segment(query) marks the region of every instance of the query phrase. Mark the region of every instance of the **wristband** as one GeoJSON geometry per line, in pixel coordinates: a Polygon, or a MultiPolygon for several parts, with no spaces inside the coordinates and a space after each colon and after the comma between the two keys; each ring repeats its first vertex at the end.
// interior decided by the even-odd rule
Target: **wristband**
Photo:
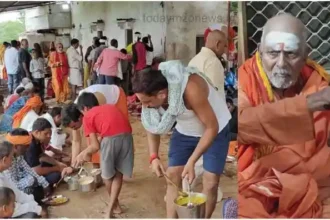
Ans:
{"type": "Polygon", "coordinates": [[[156,153],[153,153],[150,157],[149,161],[150,165],[153,161],[153,160],[158,159],[160,159],[156,153]]]}

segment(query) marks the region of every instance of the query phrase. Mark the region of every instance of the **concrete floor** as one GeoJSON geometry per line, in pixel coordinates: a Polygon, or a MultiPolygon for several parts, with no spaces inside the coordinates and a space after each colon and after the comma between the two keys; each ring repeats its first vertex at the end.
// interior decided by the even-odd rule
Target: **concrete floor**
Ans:
{"type": "MultiPolygon", "coordinates": [[[[131,117],[131,122],[133,130],[135,149],[135,159],[133,180],[129,182],[125,182],[122,189],[119,200],[123,207],[124,213],[117,217],[122,218],[165,218],[166,216],[164,197],[166,189],[166,182],[164,178],[157,178],[151,171],[149,167],[149,157],[145,131],[144,130],[139,119],[135,117],[131,117]]],[[[51,218],[103,218],[107,205],[108,195],[104,187],[101,187],[94,192],[88,193],[81,193],[77,191],[71,191],[67,190],[67,184],[63,182],[56,191],[55,195],[62,195],[66,196],[71,200],[65,205],[49,208],[51,218]]],[[[237,193],[237,181],[235,173],[233,179],[222,175],[220,184],[223,194],[223,198],[236,197],[237,193]]],[[[169,137],[171,136],[165,135],[161,140],[160,155],[162,160],[166,165],[169,137]]],[[[213,218],[222,218],[222,202],[219,202],[213,215],[213,218]]],[[[235,164],[227,164],[227,169],[236,170],[235,164]]],[[[4,135],[0,135],[0,140],[4,138],[4,135]]]]}
{"type": "MultiPolygon", "coordinates": [[[[133,130],[135,146],[135,152],[134,179],[130,182],[124,183],[119,200],[125,212],[119,216],[121,218],[165,218],[166,216],[164,197],[166,189],[166,182],[164,178],[157,178],[151,171],[149,167],[146,138],[144,130],[139,120],[135,118],[131,118],[133,130]]],[[[106,209],[106,202],[108,199],[108,195],[104,187],[101,187],[95,191],[97,192],[83,193],[76,191],[68,191],[66,183],[63,183],[56,192],[56,194],[61,194],[70,198],[70,201],[64,205],[50,208],[51,217],[56,218],[102,218],[106,209]]],[[[236,177],[230,178],[223,176],[221,179],[221,188],[223,192],[223,198],[236,197],[237,193],[237,182],[236,177]]],[[[162,138],[160,149],[162,161],[166,161],[169,137],[167,135],[162,138]]],[[[213,218],[222,218],[222,202],[218,202],[213,218]]]]}

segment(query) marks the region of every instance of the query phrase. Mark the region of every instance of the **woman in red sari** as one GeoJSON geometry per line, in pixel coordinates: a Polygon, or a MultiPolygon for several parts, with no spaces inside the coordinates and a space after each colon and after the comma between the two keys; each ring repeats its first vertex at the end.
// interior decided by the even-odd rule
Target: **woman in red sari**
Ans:
{"type": "Polygon", "coordinates": [[[52,73],[52,83],[53,89],[55,93],[55,96],[57,103],[64,103],[67,99],[70,93],[68,79],[68,75],[69,69],[67,56],[65,52],[63,50],[63,45],[59,42],[56,46],[56,50],[57,51],[51,52],[49,59],[49,66],[51,67],[52,73]]]}

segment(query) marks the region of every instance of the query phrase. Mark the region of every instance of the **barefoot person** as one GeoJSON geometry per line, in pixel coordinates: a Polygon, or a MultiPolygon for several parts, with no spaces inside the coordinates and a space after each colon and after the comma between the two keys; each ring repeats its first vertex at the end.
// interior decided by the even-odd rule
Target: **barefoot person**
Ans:
{"type": "MultiPolygon", "coordinates": [[[[216,205],[219,180],[224,167],[228,150],[229,140],[229,128],[228,123],[231,117],[226,105],[224,97],[221,97],[207,77],[194,68],[184,67],[180,61],[170,61],[159,64],[159,70],[153,70],[147,69],[137,73],[133,79],[133,90],[140,100],[143,106],[141,119],[143,124],[147,131],[147,136],[149,144],[150,161],[153,170],[159,177],[165,171],[159,157],[160,134],[165,134],[171,129],[175,122],[177,122],[175,129],[170,140],[169,157],[169,166],[166,172],[170,179],[180,187],[183,178],[188,178],[190,185],[195,178],[195,172],[194,167],[199,158],[203,155],[203,166],[204,170],[203,179],[203,193],[207,195],[206,212],[205,218],[211,217],[216,205]]],[[[174,200],[177,196],[177,189],[168,181],[166,198],[167,206],[167,217],[176,219],[177,215],[175,208],[174,200]]]]}
{"type": "Polygon", "coordinates": [[[83,85],[83,68],[82,64],[83,58],[82,47],[79,43],[79,39],[72,39],[71,42],[71,47],[68,48],[67,53],[69,68],[69,81],[71,85],[71,98],[73,101],[76,97],[76,95],[78,87],[82,87],[83,85]],[[79,53],[78,50],[77,50],[79,47],[79,53]]]}
{"type": "Polygon", "coordinates": [[[57,42],[56,47],[56,51],[54,51],[50,53],[49,62],[49,66],[51,67],[52,75],[52,86],[55,94],[55,98],[57,103],[64,103],[68,98],[70,90],[68,81],[69,69],[68,58],[64,50],[63,49],[63,44],[57,42]]]}
{"type": "MultiPolygon", "coordinates": [[[[64,121],[63,125],[74,129],[78,129],[83,126],[85,136],[90,138],[91,144],[76,157],[73,163],[75,167],[83,162],[90,161],[92,154],[98,152],[100,149],[101,165],[101,174],[110,197],[107,217],[110,218],[116,213],[120,213],[121,211],[118,199],[123,181],[123,175],[131,177],[132,175],[134,161],[133,144],[132,129],[128,120],[116,106],[107,104],[99,106],[97,99],[81,95],[78,100],[78,105],[73,104],[67,107],[70,108],[75,109],[71,115],[76,120],[72,120],[69,124],[64,121]]],[[[63,175],[73,172],[71,168],[66,168],[63,175]]]]}
{"type": "MultiPolygon", "coordinates": [[[[97,84],[88,87],[84,89],[79,92],[79,97],[84,94],[86,96],[90,96],[91,98],[95,97],[100,105],[109,104],[117,105],[116,106],[124,115],[128,119],[128,111],[126,97],[125,93],[123,89],[115,85],[103,85],[97,84]]],[[[77,129],[72,131],[72,161],[74,161],[76,157],[84,148],[82,145],[81,129],[77,129]]],[[[100,159],[98,151],[97,153],[93,154],[91,161],[95,164],[100,164],[100,159]]],[[[69,121],[73,120],[70,117],[62,119],[65,121],[69,121]]],[[[67,111],[65,115],[70,116],[71,113],[67,111]]],[[[78,102],[78,97],[75,101],[76,105],[78,102]]],[[[87,138],[87,144],[91,143],[87,138]]],[[[64,111],[69,110],[67,107],[64,111]]]]}

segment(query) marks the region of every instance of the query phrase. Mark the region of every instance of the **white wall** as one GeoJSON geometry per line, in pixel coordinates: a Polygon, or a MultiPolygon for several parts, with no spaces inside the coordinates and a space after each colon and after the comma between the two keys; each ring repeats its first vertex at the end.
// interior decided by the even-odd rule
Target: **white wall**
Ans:
{"type": "Polygon", "coordinates": [[[192,57],[196,54],[196,36],[199,35],[203,36],[204,32],[210,25],[218,23],[227,24],[227,2],[223,1],[224,2],[166,2],[166,7],[168,23],[166,37],[166,50],[168,59],[179,59],[187,64],[192,57]]]}
{"type": "Polygon", "coordinates": [[[71,16],[72,22],[75,26],[75,28],[71,30],[71,36],[80,40],[80,42],[83,46],[85,52],[86,48],[91,45],[93,37],[96,36],[96,32],[92,33],[90,26],[91,23],[94,22],[99,19],[103,19],[104,21],[106,14],[106,6],[107,2],[94,2],[96,3],[88,2],[72,2],[71,5],[71,16]]]}
{"type": "Polygon", "coordinates": [[[103,34],[108,37],[109,40],[113,38],[117,39],[119,44],[119,49],[126,47],[125,42],[125,30],[118,27],[116,19],[119,18],[132,18],[136,19],[133,30],[133,33],[137,31],[141,32],[144,35],[151,34],[154,47],[154,56],[163,54],[166,25],[162,23],[150,22],[147,21],[147,16],[155,16],[163,13],[163,10],[159,2],[71,2],[72,14],[72,21],[76,28],[71,32],[73,37],[80,39],[84,49],[91,45],[92,38],[97,35],[96,31],[92,32],[90,26],[91,23],[99,19],[105,20],[105,30],[103,34]],[[79,27],[81,23],[81,30],[79,27]]]}
{"type": "Polygon", "coordinates": [[[55,4],[53,5],[37,7],[25,10],[25,29],[30,32],[42,29],[46,29],[67,28],[71,28],[71,14],[70,9],[63,9],[61,4],[55,4]]]}
{"type": "Polygon", "coordinates": [[[125,42],[126,37],[124,29],[119,28],[116,19],[121,18],[132,18],[136,19],[135,23],[133,27],[133,32],[138,31],[144,35],[151,34],[154,45],[154,56],[163,55],[166,47],[166,55],[167,59],[180,59],[187,64],[192,57],[196,54],[196,35],[202,36],[206,28],[213,24],[218,23],[227,24],[227,2],[164,2],[164,7],[161,6],[160,2],[110,2],[71,2],[71,17],[72,23],[76,26],[71,31],[71,37],[79,39],[85,51],[87,47],[91,45],[93,37],[97,35],[97,32],[91,29],[91,24],[99,19],[105,20],[105,28],[104,35],[111,39],[115,37],[118,41],[120,49],[126,47],[125,42]]]}

